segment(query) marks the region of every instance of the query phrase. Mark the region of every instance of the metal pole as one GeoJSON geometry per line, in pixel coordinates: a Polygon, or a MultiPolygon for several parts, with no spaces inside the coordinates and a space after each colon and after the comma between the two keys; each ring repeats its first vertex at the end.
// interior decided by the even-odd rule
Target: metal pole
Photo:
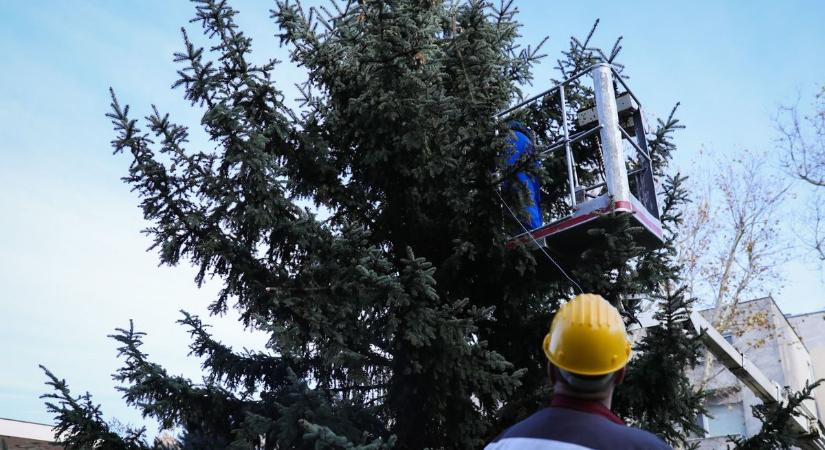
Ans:
{"type": "Polygon", "coordinates": [[[593,66],[587,68],[558,83],[552,87],[521,102],[497,114],[496,117],[501,118],[514,111],[532,102],[553,92],[553,90],[558,89],[563,86],[568,84],[586,73],[590,72],[593,66]]]}
{"type": "Polygon", "coordinates": [[[561,109],[563,134],[568,174],[568,179],[570,191],[571,207],[575,207],[577,203],[576,198],[574,174],[574,163],[571,149],[566,112],[566,106],[565,89],[564,85],[561,85],[559,90],[561,109]]]}
{"type": "Polygon", "coordinates": [[[622,77],[620,73],[611,65],[611,72],[615,75],[616,79],[625,89],[630,96],[636,101],[637,105],[641,108],[642,104],[625,82],[622,77]]]}
{"type": "Polygon", "coordinates": [[[594,65],[591,74],[594,81],[594,88],[598,121],[601,126],[600,134],[608,193],[613,203],[618,206],[618,202],[624,202],[625,206],[630,204],[631,198],[627,173],[622,145],[622,136],[619,130],[618,113],[611,66],[607,63],[594,65]]]}
{"type": "MultiPolygon", "coordinates": [[[[564,147],[566,142],[573,143],[599,132],[600,128],[598,125],[597,127],[587,130],[579,132],[571,136],[567,140],[563,137],[555,142],[549,146],[541,150],[539,154],[544,155],[555,152],[559,149],[564,147]]],[[[578,181],[576,177],[576,184],[578,184],[578,181]]]]}

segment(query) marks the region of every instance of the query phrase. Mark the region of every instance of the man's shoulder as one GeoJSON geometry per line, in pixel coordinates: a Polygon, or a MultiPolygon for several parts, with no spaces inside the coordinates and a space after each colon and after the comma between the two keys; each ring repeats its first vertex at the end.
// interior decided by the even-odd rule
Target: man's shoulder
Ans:
{"type": "Polygon", "coordinates": [[[567,442],[546,439],[526,438],[517,438],[506,438],[491,443],[486,446],[484,450],[594,450],[594,449],[567,442]]]}
{"type": "Polygon", "coordinates": [[[628,436],[628,437],[632,437],[634,444],[638,446],[639,449],[664,450],[672,450],[672,447],[667,444],[660,438],[654,434],[641,429],[627,426],[621,427],[628,436]]]}
{"type": "Polygon", "coordinates": [[[555,408],[547,408],[536,413],[511,427],[499,436],[486,448],[490,450],[521,449],[548,449],[552,448],[576,450],[583,449],[611,449],[620,448],[630,450],[671,450],[670,446],[653,434],[643,430],[614,423],[600,416],[584,412],[555,408]]]}

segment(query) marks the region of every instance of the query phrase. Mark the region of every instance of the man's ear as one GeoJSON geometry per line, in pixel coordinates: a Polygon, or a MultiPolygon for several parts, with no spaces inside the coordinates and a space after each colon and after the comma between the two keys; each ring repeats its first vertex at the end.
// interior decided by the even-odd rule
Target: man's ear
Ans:
{"type": "Polygon", "coordinates": [[[618,385],[622,383],[625,377],[626,373],[626,367],[623,367],[616,372],[614,376],[614,385],[618,385]]]}

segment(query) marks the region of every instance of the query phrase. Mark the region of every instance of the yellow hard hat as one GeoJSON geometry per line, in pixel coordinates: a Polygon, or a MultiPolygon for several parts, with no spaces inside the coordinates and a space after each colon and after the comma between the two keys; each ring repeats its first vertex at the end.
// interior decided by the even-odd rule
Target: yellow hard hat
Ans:
{"type": "Polygon", "coordinates": [[[589,376],[604,375],[618,370],[626,365],[631,355],[631,346],[624,323],[617,309],[598,294],[580,294],[560,307],[551,324],[550,329],[543,342],[543,349],[548,359],[556,366],[570,373],[589,376]]]}

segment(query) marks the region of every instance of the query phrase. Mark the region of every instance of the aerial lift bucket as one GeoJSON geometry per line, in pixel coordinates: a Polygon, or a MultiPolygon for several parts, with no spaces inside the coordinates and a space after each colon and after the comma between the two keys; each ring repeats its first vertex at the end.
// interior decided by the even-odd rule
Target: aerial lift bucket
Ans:
{"type": "Polygon", "coordinates": [[[534,101],[557,93],[561,106],[561,127],[564,137],[544,149],[536,149],[543,157],[563,149],[565,154],[571,214],[536,226],[534,221],[527,224],[519,221],[520,231],[506,245],[511,248],[521,245],[541,247],[555,258],[572,261],[593,245],[592,229],[611,230],[618,226],[617,216],[626,216],[639,231],[631,238],[635,244],[647,248],[661,247],[664,239],[657,202],[652,166],[648,150],[640,102],[609,63],[598,63],[543,92],[501,113],[499,117],[505,117],[534,101]],[[598,136],[603,164],[603,181],[594,185],[584,186],[579,184],[571,144],[590,136],[598,136]],[[565,88],[572,82],[588,73],[593,80],[596,107],[576,113],[577,128],[572,135],[569,126],[565,88]],[[635,150],[637,163],[632,171],[628,171],[624,142],[628,143],[635,150]],[[616,81],[625,89],[617,96],[616,81]]]}

